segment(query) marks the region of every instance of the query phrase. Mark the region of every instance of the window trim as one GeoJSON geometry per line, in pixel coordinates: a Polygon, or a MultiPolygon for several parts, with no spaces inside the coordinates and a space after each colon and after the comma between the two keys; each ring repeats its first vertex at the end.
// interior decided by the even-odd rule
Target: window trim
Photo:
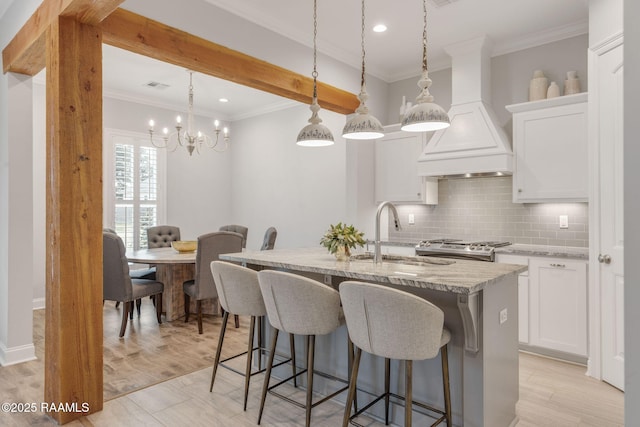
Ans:
{"type": "MultiPolygon", "coordinates": [[[[115,137],[122,137],[130,139],[132,144],[138,146],[154,147],[149,140],[149,135],[144,133],[112,128],[105,128],[103,138],[103,221],[104,227],[111,228],[115,228],[115,188],[114,184],[115,176],[115,137]]],[[[167,207],[166,203],[167,183],[167,161],[166,150],[157,147],[157,170],[158,174],[157,179],[158,184],[157,195],[157,218],[158,224],[162,224],[166,223],[166,217],[167,207]]]]}

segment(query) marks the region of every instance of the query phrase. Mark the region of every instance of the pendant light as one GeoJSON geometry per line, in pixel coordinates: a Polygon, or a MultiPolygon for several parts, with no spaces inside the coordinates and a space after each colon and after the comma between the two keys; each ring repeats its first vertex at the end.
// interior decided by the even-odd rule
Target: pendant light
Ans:
{"type": "Polygon", "coordinates": [[[314,10],[313,17],[314,21],[313,44],[313,70],[312,74],[313,80],[313,93],[312,102],[310,106],[312,113],[311,118],[308,120],[309,124],[304,127],[297,136],[297,145],[315,147],[326,146],[334,144],[334,139],[330,130],[325,126],[321,124],[322,120],[318,115],[320,107],[317,101],[317,49],[316,45],[317,31],[317,0],[314,0],[314,10]]]}
{"type": "Polygon", "coordinates": [[[426,0],[423,0],[423,14],[424,18],[423,39],[423,52],[422,75],[417,85],[420,89],[420,93],[416,99],[416,104],[407,111],[406,111],[401,124],[401,130],[405,131],[416,132],[433,131],[443,129],[450,126],[450,120],[445,110],[441,107],[433,102],[433,96],[428,92],[432,82],[428,76],[427,55],[427,15],[426,0]]]}
{"type": "Polygon", "coordinates": [[[378,119],[371,115],[366,104],[368,97],[366,90],[365,73],[365,1],[362,0],[362,6],[361,23],[362,21],[361,34],[362,64],[361,81],[361,90],[358,96],[360,103],[354,114],[347,122],[343,129],[343,137],[349,139],[358,139],[362,140],[375,139],[384,136],[384,130],[378,119]]]}

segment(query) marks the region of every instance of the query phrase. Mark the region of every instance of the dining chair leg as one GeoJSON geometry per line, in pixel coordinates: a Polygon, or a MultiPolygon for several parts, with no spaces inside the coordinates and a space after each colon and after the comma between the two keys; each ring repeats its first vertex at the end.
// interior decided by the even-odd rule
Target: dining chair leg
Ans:
{"type": "Polygon", "coordinates": [[[128,309],[129,317],[132,321],[133,317],[134,305],[134,301],[129,302],[131,303],[127,303],[129,308],[128,309]]]}
{"type": "Polygon", "coordinates": [[[447,427],[451,427],[452,425],[451,411],[450,388],[449,376],[448,359],[448,351],[446,343],[441,349],[441,354],[443,382],[444,401],[445,405],[445,411],[447,422],[447,427]]]}
{"type": "Polygon", "coordinates": [[[221,355],[221,351],[225,334],[228,317],[228,313],[225,312],[223,316],[221,328],[216,351],[214,362],[210,388],[211,393],[214,383],[221,355]]]}
{"type": "Polygon", "coordinates": [[[293,334],[289,334],[290,346],[290,355],[291,361],[294,387],[297,388],[297,377],[296,372],[297,374],[296,361],[295,340],[295,338],[293,334]]]}
{"type": "Polygon", "coordinates": [[[309,427],[311,422],[312,399],[313,395],[313,376],[314,364],[315,342],[315,335],[308,335],[307,338],[307,346],[308,350],[307,361],[307,382],[306,405],[306,414],[305,426],[309,427]]]}
{"type": "Polygon", "coordinates": [[[270,347],[269,357],[267,363],[261,396],[261,400],[258,419],[257,424],[260,424],[263,413],[270,378],[274,359],[277,340],[279,330],[275,328],[272,328],[273,332],[273,335],[270,347]]]}
{"type": "Polygon", "coordinates": [[[138,317],[140,317],[141,304],[142,300],[141,299],[137,299],[135,302],[136,307],[137,311],[138,317]]]}
{"type": "Polygon", "coordinates": [[[235,328],[239,328],[240,326],[239,317],[238,315],[234,315],[234,324],[235,328]]]}
{"type": "Polygon", "coordinates": [[[244,400],[243,410],[246,412],[249,387],[251,375],[251,371],[253,351],[252,352],[253,347],[254,333],[255,333],[256,317],[251,315],[248,343],[247,357],[246,360],[245,377],[244,400]]]}
{"type": "Polygon", "coordinates": [[[199,334],[203,334],[202,315],[202,305],[201,300],[197,300],[196,305],[197,316],[198,328],[199,334]]]}
{"type": "Polygon", "coordinates": [[[347,427],[349,423],[349,419],[351,415],[351,405],[355,402],[357,379],[362,350],[356,346],[355,353],[351,375],[349,381],[349,388],[346,402],[345,403],[345,408],[343,420],[342,427],[347,427]]]}
{"type": "MultiPolygon", "coordinates": [[[[120,301],[116,301],[115,307],[118,308],[120,304],[120,301]]],[[[103,302],[104,304],[104,299],[103,302]]]]}
{"type": "Polygon", "coordinates": [[[190,310],[190,297],[188,294],[184,293],[184,306],[185,322],[186,324],[189,320],[190,310]]]}
{"type": "Polygon", "coordinates": [[[121,327],[119,337],[123,337],[126,329],[128,317],[129,315],[129,308],[130,302],[125,302],[123,305],[123,310],[121,327]]]}
{"type": "Polygon", "coordinates": [[[412,423],[412,360],[406,360],[405,363],[405,427],[411,427],[412,423]]]}
{"type": "Polygon", "coordinates": [[[161,314],[162,316],[162,299],[163,295],[164,294],[160,293],[155,295],[153,299],[155,304],[156,311],[158,324],[162,324],[161,314]]]}
{"type": "Polygon", "coordinates": [[[389,415],[390,393],[390,359],[385,357],[385,425],[389,425],[389,415]]]}

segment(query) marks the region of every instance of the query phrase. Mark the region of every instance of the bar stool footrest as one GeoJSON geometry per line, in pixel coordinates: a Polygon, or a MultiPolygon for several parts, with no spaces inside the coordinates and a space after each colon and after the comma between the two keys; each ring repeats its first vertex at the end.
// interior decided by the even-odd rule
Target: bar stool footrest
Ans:
{"type": "MultiPolygon", "coordinates": [[[[356,422],[355,419],[368,409],[373,406],[388,395],[389,396],[395,398],[404,402],[406,400],[404,396],[389,392],[379,395],[372,401],[349,417],[349,423],[357,427],[367,427],[356,422]]],[[[427,404],[418,401],[412,400],[412,405],[417,406],[437,414],[441,416],[430,426],[434,427],[440,424],[444,421],[446,421],[446,412],[427,404]]],[[[420,411],[414,410],[415,412],[428,417],[433,418],[431,413],[427,413],[420,411]]],[[[357,388],[356,390],[372,395],[374,394],[357,388]]],[[[390,402],[393,403],[398,403],[394,402],[390,402]]]]}

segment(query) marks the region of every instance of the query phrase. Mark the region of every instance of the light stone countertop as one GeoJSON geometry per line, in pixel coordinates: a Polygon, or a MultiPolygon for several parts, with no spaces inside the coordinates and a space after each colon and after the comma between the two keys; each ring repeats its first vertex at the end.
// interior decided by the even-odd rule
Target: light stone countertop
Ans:
{"type": "Polygon", "coordinates": [[[494,249],[496,254],[504,254],[528,256],[542,256],[588,260],[589,256],[589,248],[575,247],[551,246],[519,244],[514,244],[494,249]]]}
{"type": "Polygon", "coordinates": [[[477,292],[501,280],[506,276],[516,276],[528,268],[524,266],[477,261],[458,260],[429,257],[402,257],[410,262],[415,261],[417,265],[386,261],[376,266],[371,259],[363,260],[352,259],[348,262],[340,262],[323,248],[312,248],[280,249],[262,251],[250,251],[220,255],[219,259],[288,270],[324,274],[358,280],[423,288],[459,294],[469,294],[477,292]]]}

